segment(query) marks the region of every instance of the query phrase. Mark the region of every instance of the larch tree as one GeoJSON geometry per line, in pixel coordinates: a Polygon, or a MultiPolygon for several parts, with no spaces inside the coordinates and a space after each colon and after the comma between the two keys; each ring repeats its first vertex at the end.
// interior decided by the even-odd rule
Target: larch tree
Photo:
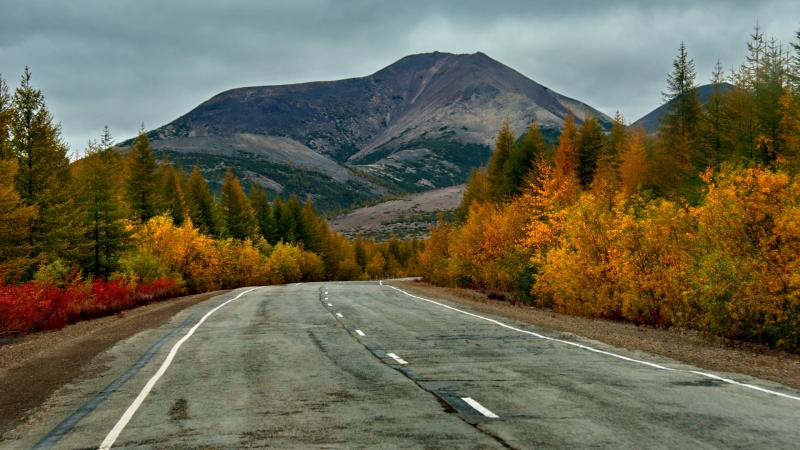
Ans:
{"type": "Polygon", "coordinates": [[[11,131],[14,114],[12,107],[12,98],[9,92],[8,85],[0,74],[0,160],[6,160],[12,158],[11,149],[11,131]]]}
{"type": "Polygon", "coordinates": [[[577,165],[576,170],[579,182],[584,189],[588,188],[591,185],[598,167],[598,161],[601,156],[606,145],[604,132],[597,120],[591,117],[586,117],[578,131],[577,144],[577,165]]]}
{"type": "Polygon", "coordinates": [[[17,170],[17,161],[12,159],[0,160],[0,283],[6,281],[5,277],[8,272],[13,272],[25,264],[20,264],[20,259],[28,257],[30,251],[29,238],[32,222],[36,216],[36,207],[25,204],[15,188],[15,177],[17,170]]]}
{"type": "Polygon", "coordinates": [[[158,202],[156,178],[157,166],[153,151],[143,130],[135,140],[127,157],[127,175],[125,185],[126,199],[130,208],[131,217],[140,223],[144,223],[156,214],[158,209],[158,202]]]}
{"type": "Polygon", "coordinates": [[[506,174],[505,176],[507,185],[505,191],[513,195],[519,194],[525,183],[526,177],[530,177],[535,180],[535,174],[530,174],[536,167],[537,162],[544,154],[545,146],[541,131],[535,121],[532,121],[527,131],[519,144],[514,146],[506,166],[506,174]]]}
{"type": "Polygon", "coordinates": [[[628,136],[623,116],[618,110],[614,118],[614,123],[597,160],[597,169],[592,184],[592,190],[606,192],[609,196],[613,196],[616,191],[619,184],[620,174],[619,176],[620,156],[626,144],[628,136]]]}
{"type": "Polygon", "coordinates": [[[676,153],[675,158],[689,166],[693,161],[692,150],[698,136],[698,130],[702,109],[701,104],[697,95],[695,80],[696,76],[694,61],[689,57],[685,44],[682,42],[679,48],[677,57],[673,62],[673,69],[667,78],[667,91],[663,93],[664,98],[668,105],[668,110],[662,120],[662,126],[660,132],[665,138],[670,151],[676,153]]]}
{"type": "Polygon", "coordinates": [[[718,59],[713,70],[711,80],[712,90],[711,95],[704,107],[704,112],[701,125],[703,140],[703,144],[706,148],[705,152],[708,157],[710,163],[718,170],[723,160],[726,159],[727,154],[724,150],[723,138],[725,117],[724,112],[723,95],[724,71],[718,59]]]}
{"type": "Polygon", "coordinates": [[[111,135],[106,126],[99,144],[90,142],[86,155],[75,165],[75,176],[76,190],[83,215],[85,251],[81,252],[82,266],[94,276],[109,277],[116,268],[119,255],[126,246],[129,235],[124,221],[125,213],[119,201],[122,187],[117,176],[123,165],[121,156],[112,146],[111,135]]]}
{"type": "Polygon", "coordinates": [[[252,238],[256,235],[257,229],[256,217],[247,197],[244,192],[238,179],[233,173],[232,169],[228,169],[225,176],[221,193],[220,202],[220,209],[228,235],[236,239],[245,239],[252,238]]]}
{"type": "Polygon", "coordinates": [[[269,244],[273,245],[280,241],[278,234],[272,207],[271,207],[266,190],[261,186],[257,184],[251,184],[248,193],[250,203],[254,210],[258,224],[259,232],[269,244]]]}
{"type": "Polygon", "coordinates": [[[617,157],[621,152],[627,137],[625,121],[624,117],[620,111],[616,111],[612,127],[607,140],[606,150],[604,152],[607,158],[613,161],[618,161],[617,157]]]}
{"type": "Polygon", "coordinates": [[[71,190],[67,147],[62,140],[59,126],[53,122],[53,118],[46,107],[43,94],[31,85],[31,71],[26,67],[19,87],[15,90],[13,98],[13,116],[10,145],[12,157],[18,162],[18,170],[15,178],[17,190],[26,204],[37,208],[38,214],[31,227],[29,241],[33,257],[46,254],[52,257],[69,258],[73,257],[70,252],[80,233],[79,217],[70,197],[71,190]]]}
{"type": "Polygon", "coordinates": [[[184,194],[185,201],[189,215],[194,226],[198,228],[203,234],[214,236],[220,236],[220,220],[219,215],[213,194],[210,191],[207,183],[200,170],[199,166],[195,165],[186,183],[184,194]]]}
{"type": "Polygon", "coordinates": [[[554,177],[561,180],[576,179],[577,155],[576,138],[577,140],[577,129],[572,115],[567,115],[564,123],[564,127],[559,138],[559,144],[555,154],[555,170],[554,177]]]}
{"type": "Polygon", "coordinates": [[[506,166],[512,153],[515,141],[515,136],[511,126],[510,120],[506,117],[497,136],[495,149],[489,161],[487,169],[487,173],[491,188],[492,200],[499,201],[503,199],[510,193],[506,189],[508,185],[506,178],[506,166]]]}
{"type": "Polygon", "coordinates": [[[647,183],[648,170],[645,144],[646,138],[646,134],[643,128],[637,127],[626,140],[620,155],[620,182],[625,192],[629,195],[636,192],[647,183]]]}
{"type": "Polygon", "coordinates": [[[455,217],[458,222],[462,222],[466,219],[472,204],[490,201],[491,197],[491,186],[485,168],[481,167],[472,170],[468,178],[463,196],[458,208],[456,210],[455,217]]]}
{"type": "Polygon", "coordinates": [[[159,194],[162,210],[172,218],[173,222],[177,225],[181,225],[186,218],[187,210],[183,188],[183,176],[181,172],[176,171],[172,163],[168,159],[166,151],[164,159],[158,170],[159,194]]]}

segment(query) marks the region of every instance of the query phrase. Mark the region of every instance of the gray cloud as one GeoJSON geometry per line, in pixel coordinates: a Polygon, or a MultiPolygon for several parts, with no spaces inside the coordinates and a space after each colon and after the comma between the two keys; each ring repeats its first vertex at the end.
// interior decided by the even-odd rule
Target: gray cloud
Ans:
{"type": "Polygon", "coordinates": [[[554,90],[586,102],[610,115],[620,109],[630,121],[659,105],[665,77],[680,41],[685,41],[698,69],[698,82],[705,82],[717,57],[728,67],[740,65],[748,35],[757,21],[767,33],[788,43],[800,25],[800,9],[794,1],[623,1],[482,1],[440,2],[417,0],[399,2],[311,0],[277,1],[102,1],[0,1],[0,73],[13,87],[25,64],[32,67],[35,85],[41,88],[72,149],[79,150],[107,123],[119,140],[132,136],[143,121],[151,129],[170,121],[220,91],[238,86],[274,84],[364,76],[408,54],[437,50],[464,53],[481,51],[554,90]]]}

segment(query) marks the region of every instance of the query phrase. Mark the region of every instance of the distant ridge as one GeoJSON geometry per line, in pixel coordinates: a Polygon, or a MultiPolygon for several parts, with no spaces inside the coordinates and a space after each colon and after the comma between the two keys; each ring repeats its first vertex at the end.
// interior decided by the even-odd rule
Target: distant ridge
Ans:
{"type": "Polygon", "coordinates": [[[225,166],[233,166],[239,175],[276,193],[310,195],[325,209],[390,194],[421,191],[464,183],[470,169],[486,162],[496,133],[507,116],[517,133],[522,133],[534,117],[545,133],[558,134],[567,115],[572,113],[579,121],[587,116],[594,117],[607,129],[613,121],[604,114],[579,101],[554,92],[482,53],[460,54],[434,52],[407,56],[367,77],[286,85],[236,88],[216,95],[172,122],[148,133],[155,149],[168,149],[172,160],[187,167],[199,162],[212,184],[221,180],[225,166]]]}

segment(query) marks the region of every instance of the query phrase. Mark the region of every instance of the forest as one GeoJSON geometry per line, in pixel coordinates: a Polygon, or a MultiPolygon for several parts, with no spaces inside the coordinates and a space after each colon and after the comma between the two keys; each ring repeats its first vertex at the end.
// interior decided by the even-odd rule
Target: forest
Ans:
{"type": "Polygon", "coordinates": [[[252,285],[278,284],[305,281],[374,279],[412,274],[423,242],[392,239],[380,243],[359,238],[349,241],[331,229],[315,209],[311,199],[272,197],[258,185],[243,187],[236,175],[228,169],[219,197],[214,195],[197,165],[188,176],[173,166],[165,153],[159,161],[142,130],[128,152],[115,147],[107,126],[96,141],[90,142],[83,154],[71,161],[59,127],[48,110],[42,92],[32,85],[30,71],[27,67],[13,93],[0,77],[0,335],[56,328],[87,318],[110,314],[150,302],[179,295],[252,285]]]}
{"type": "Polygon", "coordinates": [[[620,113],[608,134],[592,119],[569,118],[556,145],[546,142],[534,121],[519,140],[507,122],[497,135],[495,152],[486,167],[472,172],[456,223],[439,222],[420,257],[420,271],[435,284],[477,288],[564,313],[624,321],[663,328],[675,326],[698,330],[704,336],[748,341],[796,352],[800,349],[800,48],[800,32],[788,48],[756,27],[748,41],[746,62],[726,73],[719,62],[711,75],[712,95],[706,104],[697,99],[695,66],[685,45],[680,45],[664,94],[668,110],[655,134],[626,126],[620,113]]]}

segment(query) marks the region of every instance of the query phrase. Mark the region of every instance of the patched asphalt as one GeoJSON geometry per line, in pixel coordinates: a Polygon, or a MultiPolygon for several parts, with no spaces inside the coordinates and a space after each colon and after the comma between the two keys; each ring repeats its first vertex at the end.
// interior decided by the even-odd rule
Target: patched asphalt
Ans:
{"type": "MultiPolygon", "coordinates": [[[[526,331],[587,346],[592,349],[669,368],[664,370],[499,326],[495,323],[405,295],[388,286],[366,283],[315,283],[259,288],[217,310],[186,340],[113,444],[118,448],[367,447],[481,448],[578,447],[647,448],[765,447],[792,448],[800,441],[800,401],[692,373],[695,368],[662,357],[610,347],[603,344],[476,313],[526,331]]],[[[191,325],[214,308],[243,292],[242,288],[180,312],[168,323],[125,340],[98,356],[85,376],[60,389],[0,446],[4,448],[29,448],[41,442],[43,448],[97,448],[186,332],[186,320],[191,325]]],[[[797,390],[738,374],[716,374],[723,378],[800,398],[797,390]]]]}

